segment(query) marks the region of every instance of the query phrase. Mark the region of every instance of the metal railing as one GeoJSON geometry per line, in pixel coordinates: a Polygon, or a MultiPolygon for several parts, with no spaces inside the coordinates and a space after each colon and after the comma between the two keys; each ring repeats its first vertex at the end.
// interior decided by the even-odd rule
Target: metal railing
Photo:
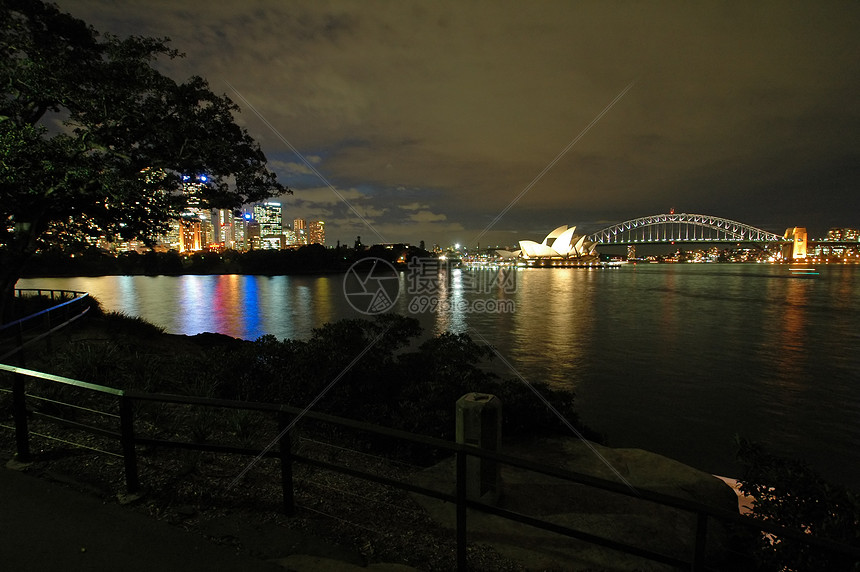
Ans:
{"type": "Polygon", "coordinates": [[[21,298],[26,293],[40,297],[49,297],[51,302],[59,302],[53,306],[0,326],[0,363],[15,356],[20,363],[24,364],[24,349],[42,340],[46,340],[50,351],[51,336],[83,316],[89,311],[91,299],[87,292],[46,289],[15,289],[16,297],[21,298]]]}
{"type": "Polygon", "coordinates": [[[294,463],[335,471],[343,474],[452,503],[456,506],[457,569],[466,570],[467,509],[472,509],[658,562],[689,570],[706,570],[706,548],[709,520],[735,524],[838,554],[860,558],[860,548],[835,542],[697,502],[646,490],[634,490],[620,483],[503,454],[421,435],[300,409],[286,405],[122,390],[12,366],[0,364],[0,371],[12,375],[12,404],[18,461],[30,461],[28,416],[40,414],[28,410],[26,384],[30,381],[41,381],[71,386],[116,399],[117,414],[105,414],[119,423],[118,427],[107,429],[44,414],[50,420],[105,436],[119,442],[124,463],[126,489],[130,493],[139,492],[141,485],[138,474],[136,446],[175,448],[279,459],[284,511],[289,514],[295,511],[293,472],[294,463]],[[469,455],[594,488],[680,510],[694,515],[696,523],[691,559],[685,559],[656,552],[467,498],[467,477],[466,462],[469,455]],[[456,457],[456,493],[451,494],[357,469],[353,467],[312,458],[295,452],[292,447],[292,432],[298,420],[313,420],[347,429],[449,452],[456,457]],[[264,449],[251,448],[220,444],[155,439],[137,435],[135,429],[135,402],[222,408],[271,413],[277,417],[279,433],[271,435],[272,446],[264,449]]]}

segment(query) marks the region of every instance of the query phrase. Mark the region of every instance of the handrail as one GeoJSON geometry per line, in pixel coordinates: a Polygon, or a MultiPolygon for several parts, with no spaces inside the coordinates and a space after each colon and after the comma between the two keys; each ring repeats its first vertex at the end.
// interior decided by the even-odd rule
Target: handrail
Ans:
{"type": "Polygon", "coordinates": [[[88,292],[65,290],[31,289],[16,289],[15,292],[39,292],[39,296],[43,292],[55,292],[59,292],[61,296],[64,294],[74,294],[75,297],[67,301],[45,309],[5,324],[0,325],[0,334],[5,329],[13,326],[36,318],[41,315],[58,309],[70,304],[80,301],[89,296],[88,292]]]}
{"type": "MultiPolygon", "coordinates": [[[[633,489],[619,482],[557,467],[542,464],[506,454],[405,431],[376,425],[323,413],[308,411],[292,406],[259,402],[240,401],[163,393],[144,393],[126,390],[125,396],[133,400],[208,406],[285,413],[386,437],[394,438],[454,453],[464,453],[523,469],[619,494],[690,512],[707,514],[720,520],[749,525],[750,518],[731,511],[699,502],[645,489],[633,489]]],[[[766,532],[802,541],[823,548],[836,550],[845,545],[826,539],[822,539],[768,522],[756,521],[755,526],[766,532]]],[[[449,494],[446,500],[455,501],[454,497],[449,494]]],[[[493,512],[500,510],[495,507],[490,507],[493,512]]],[[[856,555],[860,557],[860,549],[856,549],[856,555]]],[[[150,440],[146,444],[156,444],[150,440]]]]}
{"type": "Polygon", "coordinates": [[[707,518],[714,518],[799,541],[811,546],[860,558],[860,548],[804,533],[699,502],[647,490],[633,490],[617,482],[441,439],[297,408],[286,405],[159,393],[146,393],[109,387],[18,367],[0,364],[0,371],[13,374],[13,412],[15,419],[19,458],[26,460],[29,452],[24,380],[29,378],[73,386],[119,398],[120,433],[76,423],[76,427],[119,439],[122,446],[125,463],[127,490],[132,493],[139,489],[136,465],[135,445],[158,446],[280,458],[284,491],[284,507],[287,512],[291,512],[293,490],[291,463],[296,462],[324,468],[450,502],[457,506],[458,520],[458,565],[465,567],[465,528],[465,508],[470,508],[668,564],[698,569],[703,565],[707,518]],[[224,445],[159,440],[134,436],[133,401],[144,401],[240,409],[276,413],[285,428],[287,418],[305,418],[451,452],[457,456],[458,477],[458,493],[453,495],[292,453],[289,435],[285,429],[278,437],[279,448],[275,451],[251,449],[224,445]],[[697,515],[696,549],[693,562],[689,562],[529,516],[465,498],[465,458],[470,455],[494,461],[572,482],[686,511],[697,515]]]}
{"type": "MultiPolygon", "coordinates": [[[[76,320],[84,316],[90,310],[90,306],[85,303],[89,296],[87,292],[64,290],[40,289],[16,289],[15,293],[30,292],[37,292],[41,296],[43,292],[49,292],[53,301],[55,293],[59,293],[60,297],[67,295],[74,295],[72,299],[50,307],[0,326],[0,343],[2,343],[4,335],[8,337],[10,332],[15,332],[11,334],[16,338],[14,348],[0,356],[0,361],[17,354],[23,363],[23,349],[28,346],[37,342],[64,328],[76,320]],[[24,336],[24,325],[44,315],[47,322],[45,331],[25,341],[24,336]],[[52,327],[51,313],[70,308],[73,303],[84,306],[82,310],[61,323],[52,327]]],[[[50,337],[47,342],[50,344],[50,337]]]]}
{"type": "Polygon", "coordinates": [[[102,393],[121,396],[125,393],[123,390],[68,378],[52,374],[32,370],[20,367],[3,364],[0,364],[0,371],[5,371],[12,374],[16,374],[34,378],[46,380],[91,390],[102,393]]]}

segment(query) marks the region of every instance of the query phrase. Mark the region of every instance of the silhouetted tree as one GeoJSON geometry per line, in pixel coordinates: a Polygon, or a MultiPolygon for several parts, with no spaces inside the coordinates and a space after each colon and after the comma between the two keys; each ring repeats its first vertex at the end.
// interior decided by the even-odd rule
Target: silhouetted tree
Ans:
{"type": "Polygon", "coordinates": [[[0,321],[25,262],[39,249],[51,244],[67,244],[93,236],[147,239],[167,228],[168,222],[183,210],[185,197],[179,192],[182,174],[207,174],[208,182],[200,197],[204,207],[231,208],[288,191],[268,168],[260,147],[232,118],[238,107],[225,96],[214,95],[205,80],[195,76],[180,84],[153,68],[156,59],[180,57],[164,40],[144,37],[121,38],[100,35],[86,23],[39,0],[4,0],[0,7],[0,162],[0,321]]]}

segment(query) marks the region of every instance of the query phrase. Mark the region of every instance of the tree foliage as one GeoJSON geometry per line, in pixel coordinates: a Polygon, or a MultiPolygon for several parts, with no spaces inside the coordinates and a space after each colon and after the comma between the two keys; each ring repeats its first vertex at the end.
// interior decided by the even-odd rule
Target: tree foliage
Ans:
{"type": "Polygon", "coordinates": [[[25,260],[45,244],[65,244],[93,236],[149,239],[167,228],[168,221],[179,216],[186,203],[179,190],[183,174],[205,174],[209,180],[199,197],[204,207],[231,208],[289,191],[277,182],[258,144],[233,120],[238,108],[228,97],[214,94],[204,79],[196,76],[179,83],[157,70],[158,60],[181,57],[163,38],[103,36],[80,20],[38,0],[4,0],[0,5],[0,82],[0,218],[0,286],[9,297],[25,260]]]}

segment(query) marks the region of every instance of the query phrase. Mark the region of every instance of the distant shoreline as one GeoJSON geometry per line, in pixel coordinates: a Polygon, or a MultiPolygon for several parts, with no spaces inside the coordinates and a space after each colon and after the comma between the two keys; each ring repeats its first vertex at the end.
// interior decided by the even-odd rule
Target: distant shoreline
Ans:
{"type": "Polygon", "coordinates": [[[407,267],[397,259],[410,259],[415,256],[430,257],[430,253],[415,247],[399,244],[397,249],[374,246],[367,249],[341,248],[328,249],[320,245],[308,245],[297,249],[279,250],[204,252],[181,254],[175,251],[139,253],[132,251],[115,255],[92,249],[77,253],[49,252],[38,254],[32,258],[22,272],[21,278],[95,277],[107,276],[257,275],[270,276],[287,275],[321,275],[345,273],[356,260],[369,257],[381,258],[396,267],[407,267]]]}

